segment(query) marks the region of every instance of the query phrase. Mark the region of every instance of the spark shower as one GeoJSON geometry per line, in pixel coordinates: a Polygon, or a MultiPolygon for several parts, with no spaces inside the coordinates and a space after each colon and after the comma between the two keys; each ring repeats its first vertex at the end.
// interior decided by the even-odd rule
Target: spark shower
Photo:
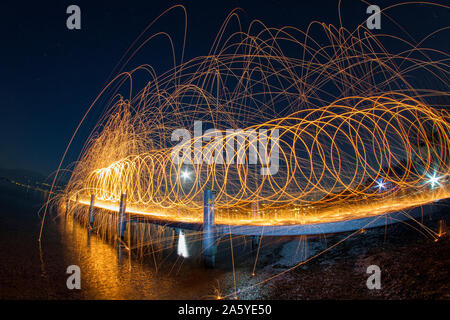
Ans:
{"type": "MultiPolygon", "coordinates": [[[[105,208],[117,205],[121,195],[127,193],[127,205],[144,214],[161,209],[174,219],[173,212],[183,212],[190,220],[201,220],[202,195],[206,188],[214,190],[216,207],[229,223],[275,223],[275,217],[289,223],[300,223],[342,220],[387,212],[373,209],[382,201],[390,201],[395,211],[449,197],[448,185],[450,144],[447,105],[432,104],[433,98],[448,99],[448,92],[418,87],[416,81],[408,81],[420,77],[448,87],[448,53],[424,47],[396,36],[374,34],[362,24],[354,30],[313,21],[306,31],[292,27],[272,28],[254,20],[246,30],[232,28],[240,25],[237,9],[227,17],[208,54],[177,63],[174,50],[174,68],[157,76],[150,63],[117,75],[100,94],[90,109],[94,107],[101,96],[112,90],[106,110],[84,147],[65,192],[69,198],[87,202],[92,193],[105,208]],[[275,175],[259,175],[248,154],[249,144],[238,143],[231,161],[225,164],[203,163],[187,158],[175,164],[170,158],[175,147],[170,137],[176,129],[194,130],[194,121],[201,121],[220,132],[231,130],[275,130],[280,134],[275,146],[279,154],[279,167],[275,175]],[[383,45],[383,36],[396,41],[406,49],[391,54],[383,45]],[[147,84],[140,88],[133,87],[133,77],[138,73],[147,75],[147,84]],[[256,200],[263,213],[256,218],[249,208],[256,200]],[[430,176],[438,177],[440,183],[430,188],[430,176]],[[391,188],[377,188],[380,180],[391,188]],[[403,193],[408,193],[408,200],[398,196],[403,193]],[[190,172],[192,179],[186,180],[186,172],[190,172]]],[[[201,145],[194,143],[189,148],[192,153],[226,152],[227,144],[222,137],[205,134],[199,138],[209,142],[201,145]]],[[[127,61],[154,36],[171,36],[156,34],[144,39],[138,38],[128,53],[127,61]]],[[[256,151],[256,157],[263,160],[273,149],[273,145],[256,151]]],[[[167,11],[184,9],[177,5],[167,11]]]]}

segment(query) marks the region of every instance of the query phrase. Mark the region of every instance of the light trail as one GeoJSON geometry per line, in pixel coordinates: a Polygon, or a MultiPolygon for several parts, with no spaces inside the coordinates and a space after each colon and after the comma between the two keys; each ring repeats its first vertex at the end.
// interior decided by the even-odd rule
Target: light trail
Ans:
{"type": "MultiPolygon", "coordinates": [[[[73,200],[77,194],[83,203],[94,193],[97,207],[114,210],[122,193],[127,193],[127,211],[169,221],[200,222],[204,189],[211,189],[215,192],[216,222],[230,225],[271,225],[308,224],[356,219],[411,208],[449,197],[448,186],[450,167],[450,131],[448,103],[432,104],[433,98],[448,99],[448,92],[435,89],[417,89],[417,85],[406,80],[415,76],[427,77],[448,88],[449,53],[422,47],[398,37],[390,36],[391,40],[400,42],[403,51],[391,53],[382,46],[382,38],[373,34],[362,25],[353,31],[313,22],[305,32],[294,27],[270,28],[255,20],[246,31],[230,32],[230,22],[238,16],[232,12],[221,29],[208,55],[181,62],[158,77],[150,66],[144,65],[117,76],[107,87],[117,87],[109,105],[84,147],[65,192],[73,200]],[[262,130],[279,133],[279,138],[256,150],[258,163],[278,152],[278,169],[274,175],[260,175],[257,166],[250,163],[248,136],[239,144],[239,131],[234,131],[232,163],[199,163],[185,155],[184,164],[174,164],[171,157],[175,148],[170,138],[175,129],[184,128],[193,133],[196,120],[202,121],[206,129],[215,129],[194,138],[188,147],[192,154],[227,155],[228,137],[224,135],[228,129],[258,132],[257,139],[263,139],[262,130]],[[136,91],[132,77],[138,72],[149,75],[147,84],[136,91]],[[250,209],[257,202],[260,216],[255,216],[250,209]],[[117,94],[123,85],[127,95],[117,94]]],[[[150,40],[151,36],[135,47],[140,48],[150,40]]]]}
{"type": "MultiPolygon", "coordinates": [[[[305,224],[355,219],[409,208],[449,197],[447,186],[449,170],[449,124],[438,112],[404,96],[403,100],[382,96],[362,99],[355,107],[343,107],[346,100],[357,101],[356,97],[343,99],[328,107],[301,111],[282,119],[276,119],[256,127],[275,128],[280,131],[279,148],[281,168],[274,176],[263,176],[255,180],[248,177],[253,168],[247,164],[191,164],[190,175],[193,181],[186,181],[185,163],[176,165],[171,161],[172,148],[151,151],[116,161],[106,168],[93,170],[87,177],[81,194],[85,196],[93,194],[108,207],[110,203],[118,203],[121,193],[127,193],[128,212],[151,215],[173,221],[197,222],[201,220],[202,199],[205,188],[210,187],[216,191],[216,208],[227,213],[215,218],[227,224],[305,224]],[[182,216],[151,211],[147,208],[164,208],[166,212],[181,209],[189,214],[182,216]],[[259,218],[252,216],[249,207],[258,200],[261,214],[259,218]],[[426,123],[433,123],[433,136],[429,136],[425,128],[426,123]],[[392,168],[388,160],[397,162],[397,168],[392,168]],[[439,192],[429,192],[428,183],[439,192]],[[396,154],[400,152],[407,156],[402,159],[396,154]],[[343,136],[348,141],[337,140],[339,135],[343,136]],[[362,109],[359,104],[372,105],[362,109]],[[406,190],[413,195],[401,195],[406,190]],[[379,187],[379,180],[383,181],[383,188],[379,187]],[[430,139],[440,141],[432,143],[430,139]]],[[[222,150],[226,151],[225,136],[202,146],[203,150],[208,150],[210,144],[222,140],[222,150]]],[[[249,146],[243,143],[234,153],[246,152],[249,146]]]]}
{"type": "MultiPolygon", "coordinates": [[[[274,229],[291,230],[299,226],[314,226],[312,233],[335,228],[315,228],[321,224],[373,218],[357,226],[364,228],[388,223],[383,214],[398,213],[408,218],[436,240],[444,231],[437,233],[415,220],[408,210],[450,198],[449,179],[450,172],[449,53],[423,46],[429,37],[448,31],[448,25],[417,42],[386,34],[374,34],[362,24],[353,31],[314,21],[304,31],[293,27],[271,28],[255,20],[243,31],[236,9],[227,17],[208,54],[184,61],[186,29],[179,63],[175,58],[175,45],[167,33],[157,33],[147,37],[146,32],[160,17],[150,24],[120,60],[127,62],[156,36],[164,36],[169,40],[174,68],[158,75],[149,64],[119,74],[102,90],[83,118],[101,101],[108,101],[103,115],[87,140],[63,196],[55,198],[62,205],[67,199],[89,206],[91,194],[95,195],[95,207],[118,212],[120,195],[126,193],[128,214],[168,223],[203,224],[203,194],[206,188],[215,192],[215,222],[222,233],[229,232],[233,273],[233,294],[216,293],[218,298],[230,297],[267,282],[323,254],[361,231],[356,230],[341,241],[283,272],[245,288],[237,288],[232,237],[247,235],[279,235],[274,229]],[[212,154],[211,150],[227,156],[227,129],[261,132],[279,130],[279,141],[256,150],[258,160],[279,150],[279,168],[275,175],[260,175],[257,166],[249,163],[249,141],[233,146],[232,163],[196,163],[186,158],[185,164],[175,164],[170,160],[174,145],[170,135],[180,127],[195,132],[195,121],[202,121],[206,129],[214,128],[214,139],[204,133],[190,142],[191,153],[212,154]],[[393,53],[382,45],[386,38],[398,45],[399,50],[393,53]],[[133,76],[139,73],[139,81],[147,75],[148,82],[137,90],[133,76]],[[238,31],[231,31],[233,21],[238,21],[238,31]],[[432,85],[426,85],[418,79],[429,81],[432,85]],[[243,163],[238,161],[242,153],[245,159],[243,163]],[[256,202],[257,215],[253,209],[256,202]]],[[[139,224],[137,249],[149,244],[156,268],[156,252],[168,248],[163,233],[139,224]],[[151,239],[144,242],[144,234],[147,230],[151,239]]],[[[100,215],[97,222],[104,233],[113,224],[111,215],[100,215]]],[[[187,255],[186,236],[180,234],[177,252],[183,256],[187,255]]],[[[253,267],[254,275],[261,246],[260,241],[253,267]]],[[[384,17],[390,9],[407,3],[383,9],[384,17]]],[[[442,10],[449,10],[447,6],[435,5],[442,10]]]]}
{"type": "MultiPolygon", "coordinates": [[[[217,210],[215,220],[216,224],[227,225],[248,225],[261,226],[276,225],[281,226],[286,225],[309,225],[321,223],[335,222],[352,220],[356,219],[367,218],[389,213],[402,211],[429,204],[443,199],[450,198],[450,189],[435,189],[431,191],[404,195],[400,197],[396,197],[379,199],[357,203],[345,206],[330,206],[304,212],[299,216],[299,209],[286,208],[283,210],[277,210],[277,218],[275,218],[274,210],[265,210],[261,211],[262,217],[255,219],[249,219],[249,213],[244,211],[230,218],[230,214],[225,210],[217,210]]],[[[147,217],[164,221],[168,223],[179,222],[189,224],[201,224],[203,221],[203,215],[193,210],[185,212],[174,211],[169,209],[154,209],[158,211],[147,211],[141,208],[131,206],[127,208],[127,213],[147,217]]],[[[95,202],[94,207],[114,212],[119,211],[119,203],[111,203],[99,200],[95,202]]],[[[91,201],[87,198],[80,198],[78,203],[89,206],[91,201]]]]}

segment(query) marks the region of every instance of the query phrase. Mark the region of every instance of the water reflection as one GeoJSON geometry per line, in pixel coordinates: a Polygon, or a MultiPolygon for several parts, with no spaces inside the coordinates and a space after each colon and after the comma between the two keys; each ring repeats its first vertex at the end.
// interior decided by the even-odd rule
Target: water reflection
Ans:
{"type": "Polygon", "coordinates": [[[82,273],[82,290],[87,293],[86,298],[91,299],[194,299],[211,297],[217,284],[223,276],[223,272],[216,270],[205,271],[202,265],[195,259],[184,263],[183,258],[176,258],[169,254],[161,261],[157,261],[159,268],[155,268],[154,261],[147,256],[140,258],[130,253],[128,249],[118,242],[112,243],[102,239],[96,234],[81,225],[70,217],[63,219],[58,219],[59,230],[61,234],[62,244],[67,260],[79,265],[82,273]],[[183,272],[170,272],[174,270],[179,270],[183,267],[183,272]]]}
{"type": "MultiPolygon", "coordinates": [[[[96,228],[94,233],[69,216],[65,218],[65,209],[61,215],[51,211],[45,225],[41,244],[37,242],[40,228],[40,219],[37,213],[46,199],[43,193],[27,193],[14,190],[7,190],[0,193],[2,209],[0,228],[0,298],[11,299],[23,298],[30,299],[201,299],[227,295],[272,275],[262,273],[259,280],[251,277],[254,268],[257,264],[257,276],[268,263],[273,263],[276,246],[269,247],[270,240],[265,239],[256,264],[255,259],[256,251],[251,249],[251,243],[240,237],[233,238],[233,247],[230,246],[229,235],[218,239],[218,251],[216,259],[216,269],[205,269],[201,257],[202,242],[200,234],[190,231],[183,231],[184,243],[179,241],[179,231],[169,228],[153,227],[147,223],[132,226],[132,232],[139,237],[143,234],[155,234],[154,241],[149,242],[145,239],[147,246],[139,246],[139,241],[131,240],[132,256],[128,250],[118,246],[111,238],[96,228]],[[79,265],[81,272],[81,290],[69,290],[66,285],[67,277],[66,269],[71,265],[79,265]],[[263,261],[263,251],[268,254],[263,261]],[[177,255],[178,247],[182,255],[177,255]],[[230,259],[232,251],[235,259],[230,259]]],[[[112,215],[106,215],[100,222],[105,225],[114,226],[112,215]]],[[[251,289],[252,299],[261,297],[259,291],[260,287],[251,289]]]]}

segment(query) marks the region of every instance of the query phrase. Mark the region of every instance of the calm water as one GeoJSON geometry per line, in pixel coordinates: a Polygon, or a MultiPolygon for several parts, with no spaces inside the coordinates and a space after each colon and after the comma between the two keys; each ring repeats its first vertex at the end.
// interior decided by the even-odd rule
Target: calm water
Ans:
{"type": "MultiPolygon", "coordinates": [[[[0,299],[204,299],[233,294],[235,289],[247,288],[282,272],[295,264],[302,244],[299,239],[264,238],[264,248],[259,252],[255,278],[252,275],[256,254],[247,239],[233,238],[234,274],[229,241],[226,237],[220,241],[216,269],[204,269],[199,253],[200,243],[188,242],[189,258],[185,259],[176,255],[176,246],[154,256],[150,249],[142,259],[135,254],[130,256],[127,251],[118,251],[117,247],[95,235],[90,235],[86,228],[70,219],[57,219],[51,214],[47,220],[41,244],[37,241],[40,227],[38,212],[46,197],[43,193],[3,184],[0,188],[0,299]],[[67,275],[66,270],[69,265],[78,265],[81,270],[81,290],[69,290],[66,286],[67,275]]],[[[365,286],[366,273],[363,269],[355,271],[353,265],[382,258],[380,262],[388,267],[394,264],[399,254],[405,254],[413,269],[433,270],[436,263],[447,266],[445,254],[438,252],[434,257],[425,254],[441,247],[445,250],[447,241],[437,244],[421,230],[403,223],[391,226],[368,230],[364,235],[355,236],[328,252],[315,262],[308,275],[310,265],[298,269],[286,278],[280,277],[277,284],[259,285],[239,294],[240,299],[284,298],[287,291],[290,298],[307,298],[313,293],[318,297],[334,297],[331,293],[338,289],[344,291],[336,297],[358,298],[367,293],[365,286]],[[407,257],[408,250],[419,245],[425,247],[421,251],[425,256],[414,262],[415,256],[407,257]],[[308,285],[308,295],[293,292],[304,282],[304,276],[315,281],[308,285]],[[301,282],[293,281],[289,276],[300,275],[301,282]],[[357,280],[338,282],[350,275],[357,280]],[[377,249],[382,250],[373,256],[369,252],[377,249]],[[338,266],[336,270],[321,266],[338,266]],[[356,291],[355,282],[361,287],[356,291]],[[334,276],[340,270],[342,276],[334,276]]],[[[429,276],[416,276],[406,269],[390,270],[391,279],[385,288],[402,288],[406,280],[416,281],[417,277],[432,285],[429,291],[440,297],[445,296],[447,288],[439,284],[448,283],[448,275],[433,271],[429,276]]],[[[325,248],[324,241],[329,247],[347,235],[308,240],[309,255],[314,255],[325,248]]],[[[443,218],[435,214],[424,218],[422,222],[437,230],[437,222],[443,218]]],[[[435,204],[441,207],[441,213],[448,222],[448,202],[435,204]]],[[[409,297],[412,291],[408,289],[404,296],[409,297]]],[[[388,298],[392,290],[386,293],[388,298]]]]}
{"type": "Polygon", "coordinates": [[[214,297],[219,289],[222,293],[227,288],[220,288],[232,274],[226,258],[220,267],[214,270],[206,270],[198,257],[187,259],[179,258],[172,249],[172,254],[158,257],[156,269],[152,253],[141,259],[136,256],[129,256],[127,252],[121,252],[112,244],[101,239],[96,235],[89,235],[86,229],[73,220],[55,219],[54,216],[47,220],[41,245],[37,242],[40,225],[38,212],[45,198],[43,193],[2,185],[0,195],[1,210],[0,219],[0,298],[7,299],[185,299],[201,299],[214,297]],[[66,286],[67,275],[66,270],[69,265],[78,265],[81,270],[81,290],[69,290],[66,286]]]}

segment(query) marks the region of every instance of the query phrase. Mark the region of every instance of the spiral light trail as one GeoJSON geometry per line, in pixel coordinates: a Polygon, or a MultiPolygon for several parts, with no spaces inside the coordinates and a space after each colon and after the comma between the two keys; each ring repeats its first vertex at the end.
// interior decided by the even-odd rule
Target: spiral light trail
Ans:
{"type": "Polygon", "coordinates": [[[382,37],[374,35],[362,26],[352,32],[329,25],[312,23],[306,32],[292,27],[270,28],[257,21],[252,22],[247,31],[229,32],[230,21],[238,16],[233,12],[226,21],[208,55],[193,58],[158,76],[150,65],[144,65],[116,77],[108,86],[115,90],[103,116],[85,146],[66,190],[71,200],[78,196],[82,203],[89,203],[90,194],[96,195],[96,205],[105,208],[116,208],[122,192],[127,194],[127,206],[131,212],[152,215],[168,220],[201,221],[204,189],[214,190],[218,223],[241,224],[263,224],[310,223],[351,219],[401,210],[449,197],[448,179],[450,170],[450,126],[448,108],[448,92],[436,89],[417,89],[417,78],[429,79],[448,89],[449,57],[447,53],[425,48],[396,37],[383,35],[401,44],[403,51],[392,54],[382,46],[382,37]],[[192,140],[188,146],[189,154],[201,153],[223,159],[229,155],[232,163],[221,161],[196,163],[193,157],[185,157],[182,164],[173,163],[171,156],[177,146],[170,138],[174,130],[181,128],[193,133],[195,121],[202,121],[203,130],[212,129],[192,140]],[[239,128],[246,132],[257,132],[257,139],[266,138],[268,142],[264,147],[256,149],[258,162],[254,164],[250,161],[248,137],[241,143],[233,143],[233,154],[227,154],[227,130],[232,130],[237,138],[239,128]],[[278,152],[278,167],[275,174],[265,175],[260,173],[262,160],[273,155],[278,152]],[[136,92],[132,81],[137,74],[148,78],[147,84],[136,92]],[[268,134],[277,131],[278,141],[268,134]],[[256,202],[259,209],[257,215],[252,208],[256,202]],[[125,94],[119,94],[120,88],[124,88],[125,94]]]}

